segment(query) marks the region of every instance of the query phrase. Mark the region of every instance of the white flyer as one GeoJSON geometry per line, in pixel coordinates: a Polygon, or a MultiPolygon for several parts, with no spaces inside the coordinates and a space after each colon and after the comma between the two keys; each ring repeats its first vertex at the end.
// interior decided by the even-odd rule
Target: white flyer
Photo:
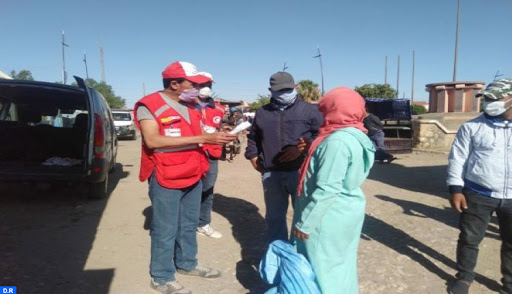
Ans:
{"type": "Polygon", "coordinates": [[[232,130],[228,134],[235,135],[239,133],[244,130],[248,129],[251,125],[252,124],[246,121],[238,125],[232,130]]]}

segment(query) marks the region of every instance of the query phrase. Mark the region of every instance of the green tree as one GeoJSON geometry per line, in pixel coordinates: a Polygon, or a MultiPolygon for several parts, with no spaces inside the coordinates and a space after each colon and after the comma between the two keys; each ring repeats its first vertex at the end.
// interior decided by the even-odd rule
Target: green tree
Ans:
{"type": "MultiPolygon", "coordinates": [[[[87,79],[86,84],[90,87],[96,90],[102,94],[111,108],[121,108],[125,106],[125,99],[121,98],[120,96],[116,96],[114,90],[113,92],[112,86],[102,81],[103,82],[97,82],[96,80],[92,79],[87,79]]],[[[76,86],[78,86],[76,82],[74,82],[70,85],[78,87],[76,86]]]]}
{"type": "Polygon", "coordinates": [[[250,107],[251,111],[255,111],[265,105],[269,103],[270,103],[270,95],[263,95],[259,94],[258,97],[255,102],[251,103],[250,107]]]}
{"type": "Polygon", "coordinates": [[[411,110],[413,115],[418,115],[423,114],[427,112],[426,108],[422,105],[414,104],[411,105],[411,110]]]}
{"type": "Polygon", "coordinates": [[[397,91],[391,87],[390,86],[389,84],[366,84],[360,87],[355,87],[355,91],[365,98],[393,98],[397,97],[397,91]]]}
{"type": "Polygon", "coordinates": [[[298,91],[303,100],[310,103],[319,101],[321,97],[320,90],[317,84],[310,80],[301,80],[298,84],[298,91]]]}
{"type": "Polygon", "coordinates": [[[24,80],[29,80],[33,81],[34,79],[31,72],[28,70],[21,70],[18,72],[14,71],[16,70],[11,70],[10,74],[13,79],[24,80]]]}

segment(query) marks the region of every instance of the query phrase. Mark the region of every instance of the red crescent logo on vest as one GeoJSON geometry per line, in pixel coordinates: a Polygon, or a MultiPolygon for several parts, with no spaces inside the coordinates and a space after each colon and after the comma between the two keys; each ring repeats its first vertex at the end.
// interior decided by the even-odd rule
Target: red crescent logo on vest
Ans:
{"type": "Polygon", "coordinates": [[[221,121],[221,117],[220,116],[216,116],[213,118],[213,122],[216,124],[219,124],[221,121]]]}

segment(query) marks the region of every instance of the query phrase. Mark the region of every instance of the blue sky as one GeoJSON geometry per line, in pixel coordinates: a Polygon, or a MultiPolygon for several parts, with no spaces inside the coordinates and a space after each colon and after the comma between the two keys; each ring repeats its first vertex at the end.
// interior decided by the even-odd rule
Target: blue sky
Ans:
{"type": "MultiPolygon", "coordinates": [[[[258,94],[268,94],[268,80],[271,74],[282,69],[285,60],[295,80],[310,79],[320,84],[320,70],[318,59],[312,59],[319,45],[323,55],[325,91],[341,85],[352,87],[369,83],[384,83],[384,58],[388,55],[388,83],[396,87],[397,56],[401,54],[400,85],[400,96],[411,97],[412,50],[416,51],[415,100],[427,100],[424,84],[452,80],[457,0],[441,0],[419,1],[406,0],[268,1],[221,0],[215,1],[117,1],[107,0],[71,1],[1,0],[0,5],[0,70],[7,73],[13,70],[29,69],[37,80],[60,81],[62,67],[60,42],[62,29],[66,34],[66,41],[71,46],[65,50],[68,75],[86,76],[82,55],[87,52],[89,77],[101,80],[99,44],[103,44],[105,55],[105,73],[107,82],[131,105],[142,96],[144,82],[147,93],[161,89],[161,71],[170,63],[177,60],[193,62],[200,70],[211,71],[216,82],[213,89],[220,97],[231,100],[254,100],[258,94]]],[[[462,0],[458,80],[478,80],[489,82],[498,70],[506,76],[512,77],[512,39],[510,33],[512,26],[512,0],[462,0]]]]}

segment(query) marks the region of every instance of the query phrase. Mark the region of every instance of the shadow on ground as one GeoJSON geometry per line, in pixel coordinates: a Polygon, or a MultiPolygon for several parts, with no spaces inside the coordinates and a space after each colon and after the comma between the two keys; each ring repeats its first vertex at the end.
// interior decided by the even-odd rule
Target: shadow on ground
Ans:
{"type": "MultiPolygon", "coordinates": [[[[104,294],[108,293],[115,269],[84,270],[96,234],[97,228],[109,198],[98,200],[87,199],[82,195],[84,186],[67,184],[54,185],[7,183],[0,183],[0,252],[0,261],[1,285],[15,285],[20,293],[91,293],[104,294]]],[[[109,177],[109,197],[121,179],[127,177],[129,173],[123,171],[122,164],[117,163],[115,171],[109,177]]]]}
{"type": "MultiPolygon", "coordinates": [[[[365,221],[362,232],[362,238],[371,241],[376,241],[386,246],[400,254],[407,256],[422,266],[427,270],[436,275],[443,280],[448,281],[452,279],[452,275],[440,268],[428,258],[426,256],[436,260],[455,270],[457,264],[449,258],[414,238],[405,232],[392,226],[381,220],[373,216],[366,214],[365,221]]],[[[497,282],[484,276],[477,274],[475,280],[489,289],[493,291],[498,291],[500,286],[497,282]]]]}
{"type": "MultiPolygon", "coordinates": [[[[215,194],[213,207],[213,211],[219,214],[228,220],[231,225],[233,236],[240,245],[242,259],[236,264],[236,277],[240,284],[251,293],[263,293],[271,287],[265,284],[258,274],[259,263],[266,249],[266,224],[264,219],[260,214],[257,206],[249,202],[242,199],[229,197],[219,194],[215,194]]],[[[149,231],[151,228],[152,210],[150,205],[144,209],[142,213],[145,216],[144,229],[149,231]]]]}
{"type": "Polygon", "coordinates": [[[411,167],[407,167],[399,164],[381,164],[375,163],[369,175],[368,179],[376,180],[401,189],[435,195],[444,199],[447,199],[448,191],[446,184],[447,174],[447,165],[411,167]]]}
{"type": "Polygon", "coordinates": [[[219,194],[215,194],[213,210],[227,219],[230,223],[232,227],[232,232],[234,237],[241,247],[241,253],[242,259],[237,263],[236,272],[236,276],[241,285],[252,293],[262,293],[271,287],[264,283],[260,277],[258,271],[259,263],[267,247],[265,234],[266,230],[266,224],[264,219],[261,215],[257,206],[252,203],[242,199],[229,197],[219,194]]]}
{"type": "MultiPolygon", "coordinates": [[[[439,208],[430,206],[420,203],[407,200],[397,199],[383,195],[375,195],[376,198],[384,201],[393,203],[399,206],[403,209],[403,213],[410,216],[422,218],[429,218],[458,229],[459,214],[450,207],[439,208]]],[[[499,230],[497,226],[498,219],[494,216],[493,216],[486,233],[486,237],[501,240],[499,234],[499,230]]]]}

